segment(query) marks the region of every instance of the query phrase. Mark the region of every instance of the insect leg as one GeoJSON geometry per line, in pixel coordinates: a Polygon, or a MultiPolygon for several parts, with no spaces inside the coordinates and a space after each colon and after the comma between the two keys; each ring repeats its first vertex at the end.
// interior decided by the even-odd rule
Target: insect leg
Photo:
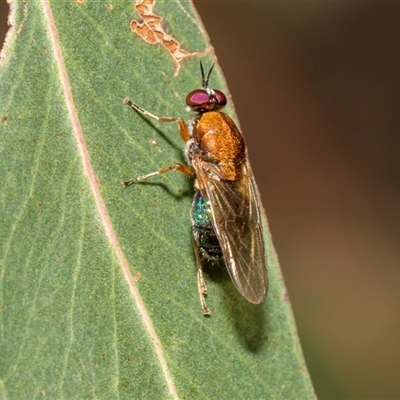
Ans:
{"type": "Polygon", "coordinates": [[[142,181],[154,176],[163,174],[172,170],[176,170],[181,172],[186,175],[190,176],[194,174],[193,173],[192,169],[185,165],[180,163],[176,163],[176,164],[168,166],[166,166],[159,170],[148,174],[137,177],[127,181],[122,182],[122,185],[124,188],[134,183],[142,181]]]}
{"type": "Polygon", "coordinates": [[[188,130],[184,120],[182,118],[176,117],[160,117],[153,114],[148,111],[147,111],[138,105],[132,102],[129,98],[125,98],[124,103],[130,106],[135,110],[140,113],[144,115],[154,119],[159,122],[174,122],[174,121],[178,122],[180,130],[180,135],[183,141],[185,142],[189,141],[191,137],[188,130]]]}
{"type": "Polygon", "coordinates": [[[202,261],[200,257],[200,254],[198,246],[193,239],[193,246],[195,251],[197,270],[197,280],[199,297],[202,310],[203,314],[206,315],[210,315],[211,313],[206,304],[205,299],[205,295],[207,295],[208,291],[203,275],[203,273],[202,269],[203,265],[202,261]]]}

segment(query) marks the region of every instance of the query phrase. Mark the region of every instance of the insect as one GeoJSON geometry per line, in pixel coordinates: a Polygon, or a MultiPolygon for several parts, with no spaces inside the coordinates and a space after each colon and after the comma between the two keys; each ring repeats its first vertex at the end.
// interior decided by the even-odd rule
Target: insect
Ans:
{"type": "Polygon", "coordinates": [[[258,304],[263,302],[267,293],[268,277],[261,223],[259,194],[248,159],[246,146],[242,135],[231,118],[220,110],[227,104],[227,98],[220,90],[208,88],[208,84],[214,63],[205,76],[203,65],[200,61],[202,80],[202,88],[191,91],[186,98],[187,105],[197,114],[187,123],[180,117],[159,117],[145,110],[127,98],[123,101],[138,112],[159,122],[178,122],[181,139],[186,143],[184,153],[186,164],[178,163],[164,167],[156,171],[121,183],[123,187],[175,169],[190,177],[195,177],[194,187],[195,191],[191,212],[192,238],[197,267],[197,284],[203,315],[211,314],[205,301],[207,288],[202,269],[207,261],[213,262],[223,258],[230,277],[237,290],[251,303],[258,304]]]}

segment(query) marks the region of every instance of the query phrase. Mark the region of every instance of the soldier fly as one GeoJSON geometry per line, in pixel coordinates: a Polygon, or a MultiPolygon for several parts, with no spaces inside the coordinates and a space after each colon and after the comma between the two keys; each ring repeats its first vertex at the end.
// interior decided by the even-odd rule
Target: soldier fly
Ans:
{"type": "Polygon", "coordinates": [[[207,87],[214,63],[205,76],[203,65],[200,61],[202,79],[202,88],[191,91],[186,98],[186,104],[197,114],[187,123],[180,117],[159,117],[145,110],[127,98],[123,101],[138,112],[159,122],[178,122],[181,139],[186,143],[184,153],[186,164],[178,163],[164,167],[157,171],[121,183],[123,187],[172,170],[177,170],[190,177],[195,177],[194,187],[195,191],[191,212],[192,238],[197,266],[197,277],[198,289],[202,311],[205,316],[211,314],[204,300],[208,290],[203,275],[203,267],[207,261],[214,261],[223,258],[230,277],[237,290],[252,304],[261,304],[266,297],[268,285],[268,277],[260,213],[260,197],[248,159],[244,138],[231,118],[220,110],[227,104],[227,98],[223,92],[207,87]]]}

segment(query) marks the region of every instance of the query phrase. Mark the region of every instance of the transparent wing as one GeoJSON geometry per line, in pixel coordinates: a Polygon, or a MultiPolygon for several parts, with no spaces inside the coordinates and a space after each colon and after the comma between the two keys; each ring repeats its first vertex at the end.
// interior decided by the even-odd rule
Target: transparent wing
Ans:
{"type": "Polygon", "coordinates": [[[238,290],[250,303],[257,304],[262,303],[267,293],[268,279],[264,244],[261,227],[261,219],[259,205],[259,195],[249,163],[245,161],[242,167],[242,177],[236,181],[224,181],[217,165],[208,162],[201,159],[200,155],[194,153],[192,161],[197,176],[199,188],[203,196],[209,199],[211,210],[210,217],[224,255],[224,259],[231,279],[238,290]]]}

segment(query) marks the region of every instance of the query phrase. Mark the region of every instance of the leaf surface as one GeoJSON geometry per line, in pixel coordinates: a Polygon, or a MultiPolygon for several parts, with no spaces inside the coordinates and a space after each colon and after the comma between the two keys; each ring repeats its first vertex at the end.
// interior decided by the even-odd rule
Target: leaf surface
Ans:
{"type": "MultiPolygon", "coordinates": [[[[235,290],[226,272],[218,267],[207,276],[209,288],[207,303],[213,312],[210,319],[201,314],[197,293],[195,261],[191,245],[189,211],[193,192],[191,180],[174,172],[122,190],[121,181],[182,161],[182,145],[176,124],[158,124],[138,115],[122,103],[127,96],[154,114],[189,118],[184,109],[186,93],[200,86],[199,59],[209,66],[212,62],[209,45],[190,2],[157,2],[155,11],[165,19],[161,26],[190,53],[200,53],[177,65],[165,47],[148,43],[130,30],[130,20],[141,20],[131,1],[20,1],[13,2],[12,27],[0,66],[0,183],[0,397],[6,399],[50,398],[219,399],[313,399],[314,395],[299,344],[291,310],[269,234],[265,232],[270,266],[270,289],[266,303],[258,307],[246,303],[235,290]]],[[[228,92],[218,69],[213,73],[211,85],[228,92]]]]}

